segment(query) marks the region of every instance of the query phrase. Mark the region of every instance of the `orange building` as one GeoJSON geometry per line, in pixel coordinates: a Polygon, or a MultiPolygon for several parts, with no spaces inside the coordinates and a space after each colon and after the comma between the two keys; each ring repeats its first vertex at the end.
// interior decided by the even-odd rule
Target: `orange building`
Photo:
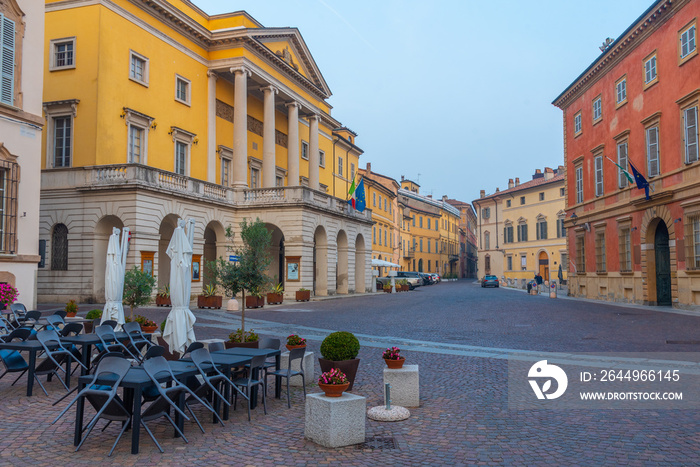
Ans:
{"type": "Polygon", "coordinates": [[[553,104],[563,110],[568,245],[570,261],[569,291],[570,295],[614,301],[680,306],[700,305],[700,167],[698,145],[698,109],[700,105],[700,64],[696,39],[700,0],[658,0],[613,42],[604,46],[602,54],[554,100],[553,104]],[[614,163],[627,167],[629,161],[651,185],[650,200],[614,163]]]}

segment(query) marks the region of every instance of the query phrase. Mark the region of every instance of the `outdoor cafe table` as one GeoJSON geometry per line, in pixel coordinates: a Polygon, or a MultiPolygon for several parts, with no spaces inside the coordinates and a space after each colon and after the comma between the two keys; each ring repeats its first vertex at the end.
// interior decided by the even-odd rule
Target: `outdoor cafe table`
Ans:
{"type": "MultiPolygon", "coordinates": [[[[251,362],[252,357],[242,355],[211,353],[211,358],[214,364],[220,369],[227,378],[231,379],[231,369],[237,367],[242,366],[251,362]]],[[[224,403],[223,414],[223,420],[229,420],[229,406],[224,403]]],[[[230,385],[226,384],[224,390],[224,396],[228,401],[230,398],[230,385]]],[[[219,406],[219,402],[217,398],[214,407],[218,413],[219,406]]],[[[190,362],[192,358],[185,358],[180,360],[190,362]]],[[[251,407],[254,408],[254,407],[251,403],[251,407]]],[[[215,416],[213,421],[216,421],[215,416]]]]}
{"type": "MultiPolygon", "coordinates": [[[[102,344],[96,333],[90,333],[88,334],[82,334],[75,336],[71,336],[61,337],[61,342],[73,344],[77,346],[81,346],[82,362],[85,367],[81,369],[81,374],[84,375],[88,373],[88,369],[90,365],[90,359],[92,352],[92,345],[102,344]]],[[[121,341],[128,341],[129,339],[127,333],[119,331],[121,332],[115,332],[116,338],[121,341]]],[[[144,334],[145,337],[150,338],[150,334],[144,334]]]]}
{"type": "MultiPolygon", "coordinates": [[[[131,407],[132,419],[131,425],[132,437],[131,454],[138,454],[141,422],[142,400],[142,391],[153,383],[143,367],[131,367],[119,386],[124,388],[124,403],[127,408],[131,407]]],[[[170,367],[178,380],[182,381],[191,376],[198,375],[199,371],[193,363],[182,361],[168,361],[170,367]]],[[[80,397],[76,404],[76,417],[74,437],[74,445],[78,446],[82,438],[83,426],[83,420],[85,397],[80,397]]],[[[79,378],[79,386],[78,391],[82,390],[86,384],[91,383],[94,375],[84,375],[79,378]]],[[[185,421],[177,412],[175,420],[178,427],[182,430],[185,421]]],[[[185,398],[183,393],[178,402],[179,409],[184,410],[184,402],[185,398]]],[[[158,381],[166,383],[169,379],[169,375],[165,375],[158,381]]],[[[108,381],[98,379],[97,384],[108,381]]]]}
{"type": "MultiPolygon", "coordinates": [[[[28,352],[29,354],[27,387],[26,396],[32,396],[35,376],[36,359],[37,353],[43,351],[43,347],[39,341],[35,339],[31,340],[10,342],[0,342],[0,350],[15,350],[21,352],[28,352]]],[[[66,361],[66,367],[65,382],[68,387],[70,387],[70,366],[72,359],[68,358],[66,361]]],[[[56,345],[50,346],[49,348],[56,347],[56,345]]]]}
{"type": "MultiPolygon", "coordinates": [[[[237,355],[253,357],[256,356],[275,357],[275,369],[280,370],[281,352],[279,349],[265,349],[249,348],[235,347],[228,349],[211,353],[212,356],[219,354],[226,355],[237,355]]],[[[275,376],[275,398],[281,398],[281,376],[275,376]]],[[[257,386],[252,388],[251,396],[251,408],[255,408],[257,404],[257,386]]]]}

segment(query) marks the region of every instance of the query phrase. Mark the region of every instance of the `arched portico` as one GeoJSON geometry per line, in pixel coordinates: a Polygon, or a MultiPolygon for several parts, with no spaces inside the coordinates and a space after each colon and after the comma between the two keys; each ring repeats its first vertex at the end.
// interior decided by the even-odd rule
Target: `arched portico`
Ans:
{"type": "Polygon", "coordinates": [[[336,293],[341,294],[347,294],[349,289],[348,279],[349,275],[348,260],[348,240],[347,235],[344,230],[339,230],[336,242],[337,246],[336,282],[336,293]]]}
{"type": "Polygon", "coordinates": [[[324,296],[328,295],[328,242],[325,228],[322,226],[318,226],[315,231],[314,236],[313,266],[314,274],[314,280],[313,284],[314,294],[324,296]]]}
{"type": "Polygon", "coordinates": [[[177,226],[178,216],[174,214],[169,214],[162,219],[159,229],[159,239],[157,265],[157,271],[158,287],[159,289],[169,284],[170,278],[170,259],[168,256],[166,251],[174,231],[177,226]]]}
{"type": "Polygon", "coordinates": [[[354,270],[355,288],[355,293],[366,293],[365,278],[365,265],[366,251],[364,238],[362,234],[358,234],[355,240],[355,266],[354,270]]]}

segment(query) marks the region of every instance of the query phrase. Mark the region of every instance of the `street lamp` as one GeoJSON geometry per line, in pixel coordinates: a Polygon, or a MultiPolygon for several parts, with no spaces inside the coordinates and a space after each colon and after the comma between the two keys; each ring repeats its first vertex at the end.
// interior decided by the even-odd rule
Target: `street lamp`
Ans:
{"type": "Polygon", "coordinates": [[[574,211],[570,217],[571,220],[574,226],[576,226],[578,218],[578,217],[574,211]]]}

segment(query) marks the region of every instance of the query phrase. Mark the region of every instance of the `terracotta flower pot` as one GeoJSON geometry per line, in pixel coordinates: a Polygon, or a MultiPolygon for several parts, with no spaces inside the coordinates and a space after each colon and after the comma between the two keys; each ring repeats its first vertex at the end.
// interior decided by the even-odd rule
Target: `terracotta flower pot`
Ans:
{"type": "Polygon", "coordinates": [[[282,304],[284,295],[280,293],[267,293],[267,300],[268,304],[282,304]]]}
{"type": "Polygon", "coordinates": [[[401,358],[397,360],[389,359],[384,359],[388,368],[391,369],[401,369],[405,361],[405,357],[401,357],[401,358]]]}
{"type": "Polygon", "coordinates": [[[341,397],[344,391],[346,391],[350,385],[350,383],[338,384],[328,384],[318,383],[320,389],[324,391],[326,397],[341,397]]]}
{"type": "Polygon", "coordinates": [[[310,299],[310,290],[305,290],[307,291],[296,291],[296,301],[309,301],[310,299]]]}
{"type": "Polygon", "coordinates": [[[335,361],[327,360],[323,358],[319,358],[319,364],[321,368],[321,372],[327,372],[334,368],[340,369],[346,376],[350,384],[347,390],[350,391],[353,389],[354,382],[360,360],[359,358],[351,359],[352,360],[335,361]]]}
{"type": "Polygon", "coordinates": [[[299,348],[305,348],[307,347],[306,344],[298,345],[290,345],[286,344],[286,346],[287,350],[291,351],[291,350],[299,348]]]}
{"type": "Polygon", "coordinates": [[[205,308],[220,309],[222,306],[222,296],[211,296],[197,295],[197,308],[205,308]]]}
{"type": "Polygon", "coordinates": [[[144,333],[151,334],[155,332],[157,330],[158,326],[157,325],[155,326],[141,326],[141,331],[144,333]]]}
{"type": "Polygon", "coordinates": [[[68,317],[72,318],[76,317],[77,313],[75,312],[67,312],[66,317],[68,317]]]}
{"type": "Polygon", "coordinates": [[[383,289],[385,293],[392,293],[392,288],[385,288],[383,289]]]}

